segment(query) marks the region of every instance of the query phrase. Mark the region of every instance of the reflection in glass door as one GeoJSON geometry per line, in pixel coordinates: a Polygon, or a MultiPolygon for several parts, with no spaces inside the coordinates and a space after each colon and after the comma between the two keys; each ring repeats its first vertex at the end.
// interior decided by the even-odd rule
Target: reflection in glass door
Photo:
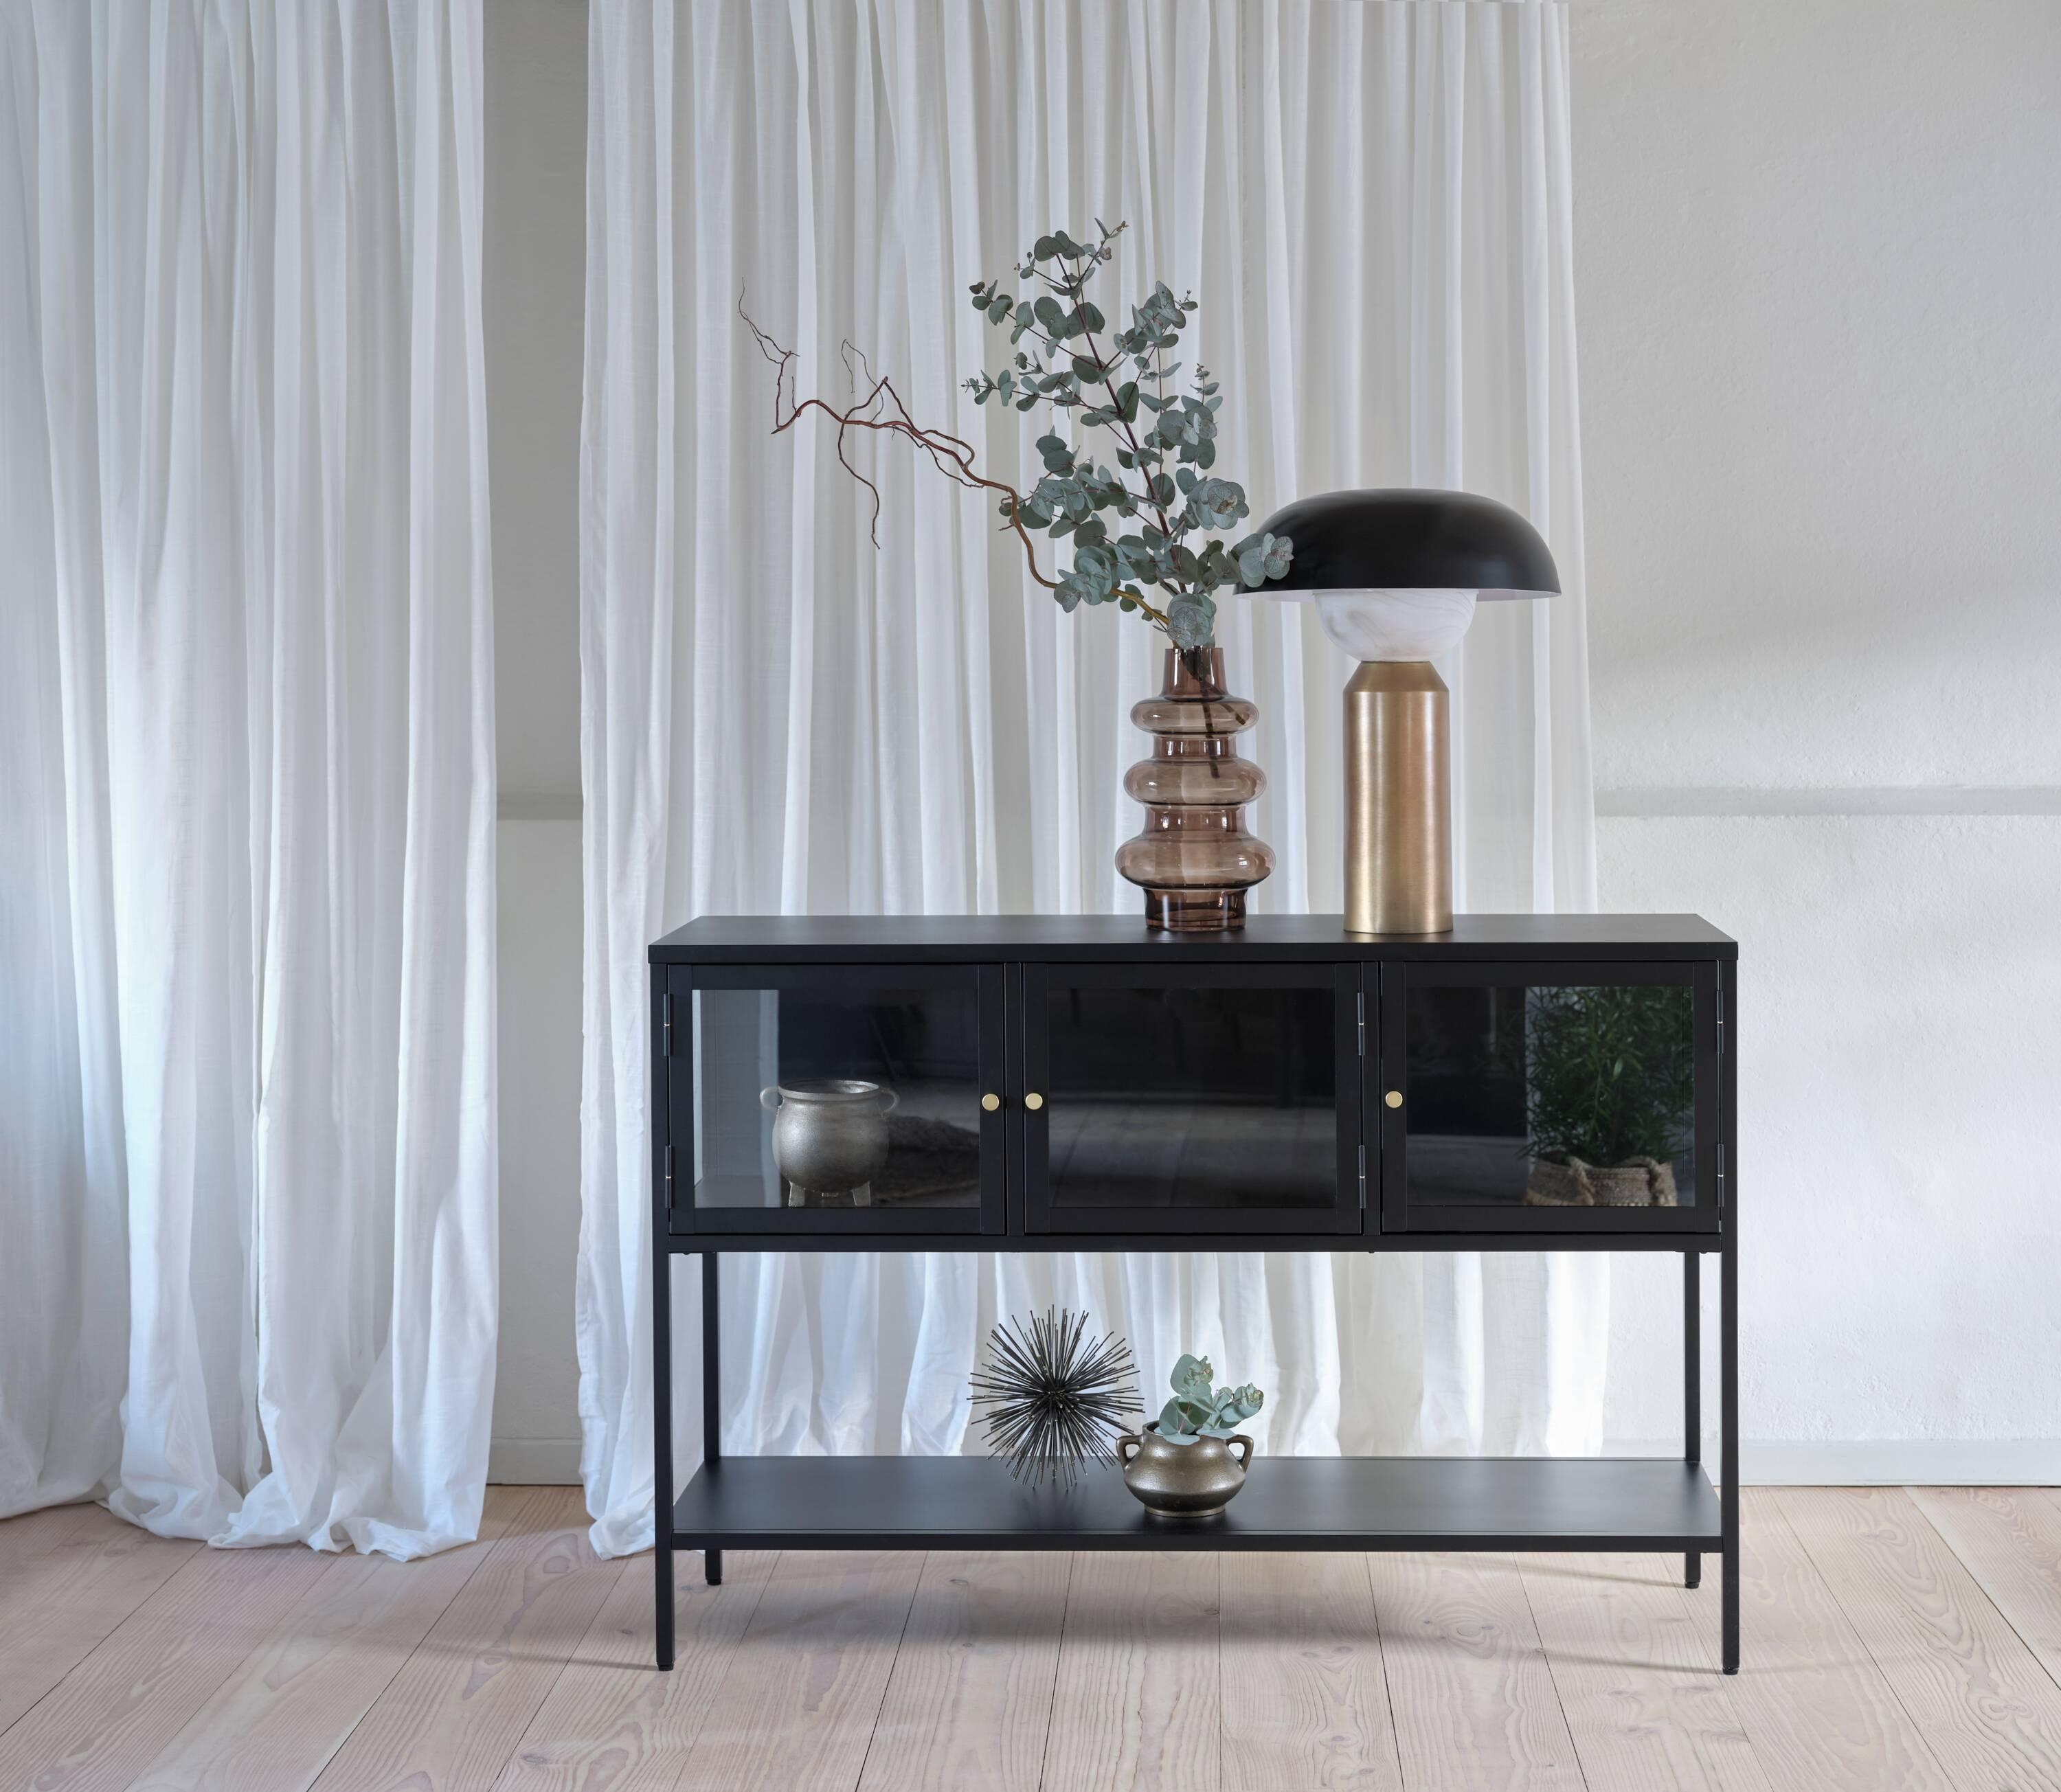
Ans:
{"type": "Polygon", "coordinates": [[[1359,1230],[1360,1202],[1357,1127],[1357,975],[1352,968],[1321,965],[1195,970],[1134,966],[1032,966],[1025,972],[1028,1087],[1026,1100],[1027,1217],[1033,1229],[1052,1230],[1359,1230]]]}
{"type": "Polygon", "coordinates": [[[1705,1200],[1707,1166],[1699,1163],[1698,1137],[1715,1126],[1714,1025],[1699,1026],[1699,1007],[1715,1001],[1715,978],[1707,966],[1600,967],[1594,981],[1572,982],[1563,966],[1528,978],[1521,967],[1395,967],[1383,972],[1384,1206],[1391,1223],[1539,1226],[1553,1213],[1617,1215],[1578,1223],[1641,1223],[1705,1200]]]}
{"type": "Polygon", "coordinates": [[[1000,970],[995,968],[779,966],[756,970],[700,967],[675,997],[674,1030],[685,1052],[671,1064],[674,1138],[691,1140],[690,1164],[674,1166],[675,1182],[686,1181],[695,1228],[706,1230],[1000,1230],[1003,1178],[1000,970]]]}

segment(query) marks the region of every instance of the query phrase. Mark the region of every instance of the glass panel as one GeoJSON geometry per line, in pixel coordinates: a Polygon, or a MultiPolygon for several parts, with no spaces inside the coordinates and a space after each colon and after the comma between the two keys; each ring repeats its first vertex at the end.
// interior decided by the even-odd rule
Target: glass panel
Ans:
{"type": "Polygon", "coordinates": [[[978,1208],[980,1197],[978,999],[975,989],[836,986],[774,990],[697,990],[694,994],[694,1199],[703,1208],[978,1208]]]}
{"type": "Polygon", "coordinates": [[[1410,1199],[1420,1203],[1475,1206],[1687,1206],[1695,1203],[1693,1137],[1695,1070],[1693,990],[1682,985],[1412,986],[1407,998],[1407,1158],[1410,1199]]]}
{"type": "Polygon", "coordinates": [[[1339,1199],[1335,1083],[1335,995],[1329,989],[1063,987],[1048,994],[1048,1145],[1050,1197],[1055,1207],[1307,1210],[1332,1208],[1339,1199]]]}

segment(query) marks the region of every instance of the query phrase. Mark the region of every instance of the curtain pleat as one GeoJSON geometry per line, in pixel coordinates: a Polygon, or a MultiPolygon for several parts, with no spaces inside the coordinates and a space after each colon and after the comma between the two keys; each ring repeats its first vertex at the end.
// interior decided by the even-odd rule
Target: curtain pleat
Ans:
{"type": "Polygon", "coordinates": [[[0,1513],[90,1496],[152,1530],[237,1545],[290,1540],[416,1556],[474,1534],[485,1479],[496,1326],[492,655],[481,292],[482,24],[478,0],[336,0],[285,7],[219,0],[142,6],[46,0],[0,7],[0,527],[8,579],[0,610],[0,1513]]]}
{"type": "MultiPolygon", "coordinates": [[[[1238,0],[597,0],[590,10],[590,225],[582,599],[586,890],[582,1238],[577,1303],[586,1474],[598,1547],[619,1551],[649,1542],[647,942],[698,913],[1139,912],[1111,856],[1139,822],[1119,781],[1146,747],[1127,711],[1158,683],[1158,638],[1110,610],[1064,615],[1028,582],[990,510],[889,444],[854,443],[879,505],[843,470],[820,426],[772,436],[773,385],[738,307],[798,353],[802,389],[836,396],[887,376],[919,418],[968,436],[997,477],[1026,481],[1045,417],[972,407],[958,382],[1006,354],[966,298],[1047,229],[1127,220],[1103,305],[1115,315],[1156,277],[1202,302],[1189,350],[1223,384],[1221,468],[1247,485],[1257,518],[1292,497],[1345,486],[1416,483],[1483,490],[1530,514],[1554,546],[1567,593],[1548,604],[1489,606],[1452,664],[1459,898],[1476,911],[1593,906],[1567,146],[1566,8],[1557,0],[1239,4],[1238,0]]],[[[1269,1390],[1262,1443],[1273,1450],[1592,1450],[1599,1442],[1606,1283],[1600,1259],[1291,1254],[775,1255],[724,1263],[726,1446],[739,1451],[969,1450],[966,1375],[993,1320],[1054,1299],[1122,1328],[1155,1379],[1185,1347],[1269,1390]]],[[[1219,622],[1234,685],[1261,706],[1251,749],[1270,782],[1251,820],[1280,856],[1256,911],[1336,910],[1342,904],[1340,690],[1351,670],[1302,606],[1227,600],[1219,622]]],[[[674,1377],[682,1467],[699,1436],[698,1377],[674,1377]]],[[[696,1337],[696,1286],[675,1262],[675,1334],[696,1337]]]]}

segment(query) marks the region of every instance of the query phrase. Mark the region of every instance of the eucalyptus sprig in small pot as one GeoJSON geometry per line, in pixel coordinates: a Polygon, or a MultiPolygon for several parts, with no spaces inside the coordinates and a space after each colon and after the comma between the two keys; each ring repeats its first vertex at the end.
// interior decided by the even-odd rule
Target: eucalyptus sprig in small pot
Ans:
{"type": "Polygon", "coordinates": [[[1252,1439],[1235,1428],[1261,1410],[1264,1394],[1255,1386],[1214,1387],[1211,1363],[1184,1353],[1170,1377],[1174,1394],[1155,1422],[1139,1432],[1119,1438],[1116,1446],[1127,1489],[1155,1516],[1167,1518],[1207,1518],[1220,1514],[1244,1484],[1254,1450],[1252,1439]]]}

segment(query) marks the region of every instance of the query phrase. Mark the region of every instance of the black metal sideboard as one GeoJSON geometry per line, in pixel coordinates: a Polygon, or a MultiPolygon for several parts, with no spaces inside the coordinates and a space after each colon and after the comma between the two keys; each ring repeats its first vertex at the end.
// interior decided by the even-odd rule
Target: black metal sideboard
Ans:
{"type": "MultiPolygon", "coordinates": [[[[1735,941],[1696,916],[1473,916],[1440,937],[1349,936],[1337,917],[1258,917],[1239,932],[1170,935],[1121,918],[703,918],[650,948],[657,1658],[673,1665],[674,1551],[699,1549],[715,1584],[726,1547],[1676,1551],[1694,1587],[1705,1552],[1722,1557],[1723,1670],[1739,1661],[1735,941]],[[1149,1518],[1111,1471],[1091,1471],[1071,1490],[1024,1488],[987,1458],[728,1458],[721,1454],[717,1260],[723,1251],[1104,1250],[1663,1250],[1683,1258],[1684,1446],[1680,1459],[1258,1458],[1247,1486],[1220,1520],[1179,1528],[1149,1518]],[[671,1472],[670,1256],[702,1258],[703,1465],[675,1494],[671,1472]],[[1584,1125],[1626,1138],[1671,1129],[1666,1157],[1647,1154],[1640,1206],[1549,1162],[1584,1125]],[[1699,1264],[1719,1260],[1720,1484],[1700,1464],[1699,1264]]],[[[1141,1364],[1149,1389],[1167,1366],[1141,1364]]]]}

